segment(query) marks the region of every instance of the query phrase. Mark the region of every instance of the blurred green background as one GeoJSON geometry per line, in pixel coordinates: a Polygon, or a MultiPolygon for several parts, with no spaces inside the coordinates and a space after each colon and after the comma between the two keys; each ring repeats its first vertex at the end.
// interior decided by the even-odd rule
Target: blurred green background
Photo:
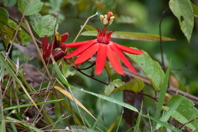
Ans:
{"type": "MultiPolygon", "coordinates": [[[[198,31],[198,22],[196,19],[194,29],[190,43],[188,43],[180,28],[177,18],[172,13],[168,7],[168,0],[42,0],[44,5],[41,11],[42,15],[52,14],[56,13],[59,14],[59,23],[58,32],[62,34],[68,32],[70,36],[67,41],[68,43],[73,41],[82,26],[88,17],[98,12],[100,14],[105,14],[110,11],[112,11],[116,17],[115,21],[109,28],[109,30],[118,31],[138,32],[159,35],[159,25],[162,18],[163,11],[165,11],[161,26],[162,32],[162,36],[164,36],[176,39],[175,41],[163,41],[163,47],[166,67],[171,59],[172,64],[171,71],[179,83],[179,89],[194,95],[198,95],[198,58],[197,60],[198,52],[198,43],[197,39],[198,31]]],[[[95,117],[101,115],[100,121],[108,128],[112,125],[116,126],[122,114],[122,108],[119,106],[88,95],[74,90],[75,97],[80,100],[82,104],[84,104],[95,117]]],[[[134,40],[112,39],[117,43],[128,46],[136,47],[141,50],[145,50],[155,60],[161,62],[160,49],[158,41],[138,41],[134,40]]],[[[69,78],[70,82],[77,87],[86,89],[90,91],[103,94],[104,85],[88,78],[79,73],[74,76],[69,78]]],[[[101,29],[102,25],[99,20],[99,17],[95,17],[88,22],[88,25],[101,29]]],[[[151,106],[155,106],[154,101],[150,101],[146,97],[145,103],[148,111],[151,106]]],[[[24,56],[21,52],[14,48],[13,54],[14,58],[24,56]]],[[[122,91],[117,93],[110,95],[118,100],[122,100],[122,91]]],[[[77,40],[79,41],[94,39],[95,37],[80,36],[77,40]]],[[[93,119],[88,115],[85,112],[84,115],[89,122],[92,123],[93,119]]],[[[103,74],[97,77],[102,80],[108,80],[103,74]]],[[[36,65],[39,65],[35,59],[31,61],[36,65]]],[[[198,5],[198,1],[191,1],[196,5],[198,5]]],[[[123,120],[119,126],[125,125],[123,120]]],[[[145,90],[148,94],[153,91],[145,90]]],[[[113,78],[121,78],[120,76],[116,76],[113,78]]],[[[21,58],[25,60],[25,56],[21,58]]],[[[150,86],[146,86],[146,89],[150,86]]]]}

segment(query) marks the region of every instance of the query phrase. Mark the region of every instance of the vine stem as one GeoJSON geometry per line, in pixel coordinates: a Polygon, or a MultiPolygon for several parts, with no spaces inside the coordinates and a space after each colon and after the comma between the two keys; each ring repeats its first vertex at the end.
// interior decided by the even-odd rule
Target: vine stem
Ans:
{"type": "Polygon", "coordinates": [[[162,13],[162,14],[159,25],[159,31],[160,41],[159,46],[160,44],[161,59],[162,63],[162,67],[164,71],[165,73],[166,71],[166,69],[164,59],[163,50],[162,37],[162,31],[161,27],[162,25],[162,21],[164,17],[165,13],[169,8],[169,7],[165,9],[162,13]]]}

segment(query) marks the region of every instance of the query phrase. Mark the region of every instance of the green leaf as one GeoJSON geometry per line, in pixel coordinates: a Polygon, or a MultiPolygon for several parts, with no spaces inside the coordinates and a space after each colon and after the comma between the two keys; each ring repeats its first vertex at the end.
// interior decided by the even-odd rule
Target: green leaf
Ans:
{"type": "Polygon", "coordinates": [[[105,87],[104,91],[104,95],[108,96],[112,93],[114,89],[114,86],[111,82],[109,85],[105,87]]]}
{"type": "Polygon", "coordinates": [[[26,16],[32,15],[38,13],[41,9],[43,5],[43,3],[39,0],[18,0],[18,7],[19,11],[23,14],[25,11],[27,7],[26,15],[25,13],[26,16]]]}
{"type": "Polygon", "coordinates": [[[145,115],[141,115],[144,117],[152,120],[162,125],[163,126],[167,127],[165,128],[169,128],[169,129],[174,131],[175,132],[183,132],[173,126],[159,120],[151,116],[145,115]]]}
{"type": "Polygon", "coordinates": [[[13,131],[13,132],[17,132],[17,129],[14,123],[10,123],[11,127],[13,131]]]}
{"type": "Polygon", "coordinates": [[[1,132],[6,132],[6,124],[5,119],[2,118],[5,118],[1,116],[5,116],[0,114],[0,128],[1,132]]]}
{"type": "Polygon", "coordinates": [[[140,92],[144,87],[145,86],[143,81],[141,79],[135,78],[134,79],[117,88],[114,89],[113,94],[115,92],[127,90],[130,90],[136,93],[136,92],[140,92]]]}
{"type": "Polygon", "coordinates": [[[3,5],[7,7],[10,7],[16,4],[17,0],[3,0],[3,5]]]}
{"type": "MultiPolygon", "coordinates": [[[[46,35],[50,36],[54,34],[54,29],[56,22],[56,18],[50,15],[41,16],[38,12],[37,14],[30,16],[30,23],[34,30],[39,36],[40,37],[44,37],[46,35]]],[[[59,26],[56,26],[56,31],[58,27],[59,26]]]]}
{"type": "Polygon", "coordinates": [[[129,58],[135,62],[143,71],[148,78],[152,85],[155,91],[161,90],[160,89],[160,88],[163,82],[165,74],[164,73],[161,67],[158,62],[152,60],[152,59],[144,50],[145,54],[138,55],[134,55],[127,53],[126,54],[129,58]]]}
{"type": "Polygon", "coordinates": [[[198,19],[198,7],[192,3],[191,4],[193,8],[194,17],[198,19]]]}
{"type": "MultiPolygon", "coordinates": [[[[151,34],[144,33],[128,32],[117,31],[113,33],[112,32],[111,38],[125,39],[134,40],[150,41],[159,41],[160,36],[151,34]]],[[[97,36],[97,33],[99,32],[95,31],[85,31],[81,33],[81,35],[86,36],[97,36]]],[[[165,41],[173,41],[176,40],[171,38],[165,37],[163,37],[162,35],[162,40],[165,41]]],[[[87,29],[89,30],[92,28],[87,29]]]]}
{"type": "Polygon", "coordinates": [[[88,91],[87,91],[83,89],[76,89],[82,92],[87,93],[91,95],[95,96],[104,100],[114,103],[129,109],[133,111],[138,112],[138,111],[135,107],[121,101],[117,100],[113,98],[102,95],[88,91]]]}
{"type": "Polygon", "coordinates": [[[61,69],[63,73],[66,78],[70,76],[74,76],[72,75],[76,74],[76,73],[75,69],[74,71],[70,71],[70,65],[69,65],[63,61],[62,60],[61,69]]]}
{"type": "Polygon", "coordinates": [[[193,30],[194,22],[193,10],[190,0],[170,0],[169,5],[170,8],[173,13],[177,18],[179,22],[180,26],[180,27],[182,31],[186,37],[189,43],[190,41],[191,35],[193,30]]]}
{"type": "Polygon", "coordinates": [[[84,28],[88,31],[97,31],[95,28],[89,25],[86,25],[84,28]]]}
{"type": "Polygon", "coordinates": [[[168,85],[169,77],[170,73],[170,69],[171,63],[169,63],[169,66],[166,72],[166,74],[164,78],[163,84],[161,86],[161,90],[159,96],[158,104],[157,109],[156,116],[157,120],[160,116],[161,112],[165,97],[168,85]]]}
{"type": "Polygon", "coordinates": [[[0,7],[0,28],[4,27],[3,26],[8,24],[9,15],[6,9],[2,7],[0,7]]]}
{"type": "Polygon", "coordinates": [[[1,38],[3,41],[6,47],[7,48],[10,42],[13,38],[14,36],[14,31],[16,31],[11,28],[7,26],[3,26],[5,27],[1,28],[0,32],[1,36],[1,38]]]}
{"type": "MultiPolygon", "coordinates": [[[[6,107],[4,110],[4,111],[9,110],[20,108],[28,107],[33,106],[34,106],[34,104],[27,104],[23,105],[19,105],[10,107],[6,107]]],[[[40,105],[52,103],[58,102],[63,100],[64,99],[60,99],[56,100],[52,100],[44,102],[37,103],[36,105],[40,105]]]]}
{"type": "MultiPolygon", "coordinates": [[[[165,114],[160,118],[161,121],[166,122],[167,122],[170,117],[172,114],[178,107],[181,103],[182,100],[184,99],[182,95],[170,108],[165,112],[167,113],[163,113],[165,114]]],[[[156,129],[160,129],[158,128],[162,125],[158,124],[157,124],[156,129]]]]}
{"type": "Polygon", "coordinates": [[[168,107],[165,107],[165,110],[167,110],[171,108],[172,105],[182,97],[183,97],[183,100],[182,101],[176,110],[176,111],[173,112],[171,116],[181,123],[183,124],[188,123],[186,126],[194,130],[197,130],[198,128],[197,123],[198,125],[198,119],[196,119],[198,116],[198,110],[194,107],[194,103],[186,98],[180,95],[174,95],[174,97],[173,95],[169,101],[168,101],[167,105],[168,107]],[[195,120],[189,123],[187,122],[194,119],[195,119],[195,120]],[[170,108],[168,108],[169,106],[170,108]]]}
{"type": "Polygon", "coordinates": [[[89,94],[97,97],[108,101],[119,105],[129,109],[133,111],[138,112],[138,110],[134,107],[128,104],[123,102],[110,97],[109,97],[95,93],[87,91],[83,89],[79,89],[75,87],[68,83],[66,79],[63,75],[58,67],[57,63],[55,62],[53,62],[54,67],[55,65],[55,70],[58,76],[58,77],[62,83],[70,87],[82,92],[87,93],[89,94]]]}
{"type": "MultiPolygon", "coordinates": [[[[8,25],[10,26],[4,25],[4,26],[0,31],[1,36],[3,41],[4,41],[6,48],[7,48],[10,42],[13,38],[16,31],[18,27],[18,25],[13,21],[9,19],[8,21],[8,25]]],[[[19,43],[25,46],[29,45],[30,41],[30,37],[29,34],[26,33],[23,29],[19,29],[17,36],[17,39],[13,42],[19,43]]]]}
{"type": "MultiPolygon", "coordinates": [[[[123,85],[125,83],[123,82],[119,79],[117,79],[113,80],[107,87],[105,87],[104,93],[107,97],[108,96],[114,92],[112,91],[116,90],[114,89],[115,87],[119,87],[123,85]]],[[[116,89],[117,89],[118,88],[116,88],[116,89]]],[[[120,89],[120,91],[121,91],[121,90],[120,89]]]]}
{"type": "MultiPolygon", "coordinates": [[[[30,41],[31,40],[29,35],[25,30],[21,29],[19,29],[19,31],[17,35],[17,40],[14,41],[17,43],[19,43],[23,45],[24,46],[25,46],[29,45],[30,41]]],[[[16,23],[10,19],[9,20],[9,26],[14,27],[12,28],[17,29],[18,27],[17,23],[16,23]]],[[[14,34],[16,30],[13,30],[13,34],[14,34]]],[[[6,27],[9,28],[11,27],[6,27]]]]}

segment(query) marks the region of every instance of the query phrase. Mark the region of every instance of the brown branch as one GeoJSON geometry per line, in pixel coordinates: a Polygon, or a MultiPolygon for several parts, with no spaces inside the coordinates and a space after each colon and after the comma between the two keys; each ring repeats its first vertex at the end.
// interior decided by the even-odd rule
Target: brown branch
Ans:
{"type": "MultiPolygon", "coordinates": [[[[184,96],[192,101],[196,104],[198,105],[198,97],[192,95],[184,92],[180,90],[178,90],[178,89],[171,86],[169,86],[167,90],[167,94],[168,93],[172,95],[178,94],[184,96]]],[[[123,67],[124,70],[126,74],[132,77],[141,79],[141,80],[150,85],[151,85],[151,84],[148,78],[147,77],[142,75],[138,73],[135,73],[126,68],[123,67]]]]}

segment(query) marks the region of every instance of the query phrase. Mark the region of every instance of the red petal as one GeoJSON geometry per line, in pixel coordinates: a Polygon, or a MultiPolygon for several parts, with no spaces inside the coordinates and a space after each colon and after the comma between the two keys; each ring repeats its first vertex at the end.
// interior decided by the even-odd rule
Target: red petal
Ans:
{"type": "Polygon", "coordinates": [[[87,49],[75,60],[74,64],[77,65],[81,63],[82,63],[88,59],[98,51],[99,45],[98,43],[97,43],[93,45],[87,49]]]}
{"type": "Polygon", "coordinates": [[[77,49],[75,50],[67,56],[63,57],[66,58],[71,58],[71,57],[79,55],[81,53],[92,45],[94,45],[94,43],[88,43],[85,45],[81,46],[77,49]]]}
{"type": "Polygon", "coordinates": [[[68,43],[64,45],[67,47],[71,47],[70,48],[74,47],[78,47],[86,44],[91,43],[97,42],[97,40],[87,40],[89,41],[84,41],[72,43],[68,43]]]}
{"type": "Polygon", "coordinates": [[[129,61],[125,56],[120,49],[115,46],[116,45],[112,43],[111,45],[110,43],[110,46],[119,57],[124,64],[131,70],[136,73],[137,72],[129,61]]]}
{"type": "Polygon", "coordinates": [[[109,45],[107,48],[107,55],[112,65],[116,72],[122,75],[124,75],[124,73],[121,65],[116,55],[112,49],[111,49],[109,45]]]}
{"type": "Polygon", "coordinates": [[[42,38],[42,48],[43,52],[46,51],[48,44],[47,40],[47,36],[44,36],[43,40],[42,38]]]}
{"type": "Polygon", "coordinates": [[[96,73],[97,75],[101,74],[104,68],[106,60],[107,52],[107,45],[103,44],[100,44],[97,54],[96,61],[96,73]]]}
{"type": "Polygon", "coordinates": [[[144,54],[144,52],[140,50],[130,48],[119,44],[117,44],[113,42],[119,49],[123,51],[128,53],[133,54],[139,55],[140,54],[144,54]]]}
{"type": "Polygon", "coordinates": [[[69,35],[68,33],[63,33],[65,34],[61,35],[61,42],[64,43],[67,39],[69,35]]]}

